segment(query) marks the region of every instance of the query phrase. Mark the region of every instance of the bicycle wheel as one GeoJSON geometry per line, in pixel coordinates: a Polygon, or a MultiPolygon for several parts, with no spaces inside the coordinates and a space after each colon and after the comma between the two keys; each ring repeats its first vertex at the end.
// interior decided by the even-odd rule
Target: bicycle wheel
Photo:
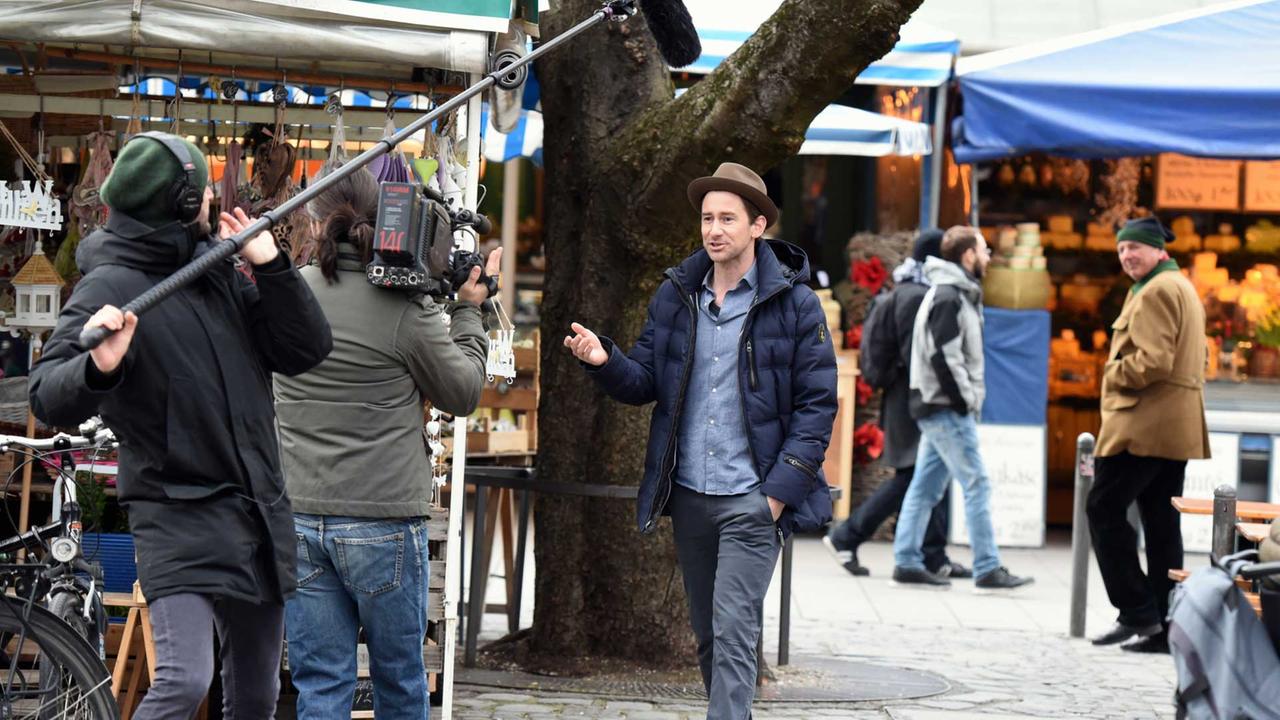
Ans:
{"type": "Polygon", "coordinates": [[[54,589],[48,604],[49,611],[68,625],[88,643],[100,660],[105,660],[103,644],[105,627],[105,610],[101,603],[100,595],[95,594],[94,601],[86,617],[84,605],[85,599],[79,592],[66,588],[54,589]]]}
{"type": "Polygon", "coordinates": [[[0,637],[7,638],[0,659],[0,717],[22,719],[70,718],[74,720],[118,720],[119,712],[111,692],[111,678],[97,654],[76,631],[47,610],[38,606],[28,607],[21,599],[0,598],[0,637]]]}

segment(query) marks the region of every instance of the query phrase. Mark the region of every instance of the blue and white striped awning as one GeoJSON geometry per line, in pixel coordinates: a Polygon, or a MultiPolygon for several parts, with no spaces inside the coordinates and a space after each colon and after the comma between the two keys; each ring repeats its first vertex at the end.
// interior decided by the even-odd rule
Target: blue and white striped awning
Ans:
{"type": "MultiPolygon", "coordinates": [[[[804,155],[836,155],[874,157],[890,155],[912,156],[930,154],[932,146],[929,127],[924,124],[882,115],[841,105],[831,105],[818,114],[806,132],[806,139],[797,154],[804,155]]],[[[520,157],[530,158],[540,166],[542,160],[543,119],[540,112],[533,110],[523,111],[520,120],[511,133],[500,133],[489,122],[487,104],[483,119],[483,154],[490,162],[503,162],[520,157]]]]}
{"type": "MultiPolygon", "coordinates": [[[[909,22],[899,30],[900,39],[894,49],[864,70],[856,79],[857,84],[935,87],[946,83],[952,75],[954,60],[960,49],[960,42],[956,35],[916,22],[909,22]]],[[[743,44],[778,7],[780,0],[686,0],[702,45],[702,55],[690,66],[681,70],[693,73],[709,73],[743,44]]]]}
{"type": "Polygon", "coordinates": [[[805,141],[798,152],[799,155],[832,155],[877,157],[890,155],[909,156],[930,154],[932,150],[931,132],[928,125],[840,105],[830,105],[815,117],[805,134],[805,141]]]}
{"type": "Polygon", "coordinates": [[[535,110],[523,110],[516,126],[510,133],[502,133],[495,128],[490,121],[489,103],[482,104],[482,145],[484,157],[491,162],[504,162],[521,157],[529,158],[537,165],[542,165],[543,120],[542,113],[535,110]]]}

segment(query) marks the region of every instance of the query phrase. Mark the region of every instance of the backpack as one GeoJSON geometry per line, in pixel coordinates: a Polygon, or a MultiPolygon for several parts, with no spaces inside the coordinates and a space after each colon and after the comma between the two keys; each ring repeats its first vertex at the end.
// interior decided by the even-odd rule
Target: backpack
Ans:
{"type": "Polygon", "coordinates": [[[1238,718],[1275,718],[1275,708],[1280,708],[1280,658],[1261,620],[1257,616],[1232,578],[1249,563],[1253,550],[1212,561],[1211,565],[1196,571],[1185,581],[1175,587],[1170,608],[1168,638],[1178,680],[1175,695],[1177,718],[1193,720],[1234,720],[1238,718]]]}
{"type": "Polygon", "coordinates": [[[863,380],[874,388],[883,389],[892,384],[904,369],[899,352],[899,336],[896,323],[895,292],[889,291],[875,296],[870,303],[862,328],[858,368],[863,380]]]}

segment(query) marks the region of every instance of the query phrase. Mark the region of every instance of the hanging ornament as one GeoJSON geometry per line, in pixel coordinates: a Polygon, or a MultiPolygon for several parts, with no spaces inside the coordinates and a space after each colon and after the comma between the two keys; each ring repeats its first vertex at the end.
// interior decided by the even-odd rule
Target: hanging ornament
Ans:
{"type": "Polygon", "coordinates": [[[508,385],[513,384],[516,376],[516,367],[514,351],[515,328],[506,313],[499,298],[493,297],[493,303],[499,324],[498,329],[490,334],[488,340],[488,353],[486,361],[487,382],[493,383],[497,377],[505,378],[508,385]]]}
{"type": "Polygon", "coordinates": [[[0,225],[57,231],[62,229],[63,219],[60,204],[52,191],[53,184],[52,180],[34,183],[23,180],[15,190],[4,184],[0,184],[0,225]]]}

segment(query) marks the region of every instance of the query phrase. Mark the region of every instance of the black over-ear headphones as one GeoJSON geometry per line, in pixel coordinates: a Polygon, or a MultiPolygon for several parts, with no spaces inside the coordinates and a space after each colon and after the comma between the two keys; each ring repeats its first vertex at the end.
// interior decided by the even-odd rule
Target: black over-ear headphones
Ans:
{"type": "Polygon", "coordinates": [[[193,159],[185,144],[171,136],[157,131],[149,131],[134,136],[146,138],[159,142],[173,155],[183,169],[183,176],[172,184],[168,192],[168,198],[172,208],[182,223],[189,224],[197,219],[203,206],[204,188],[196,185],[196,167],[193,159]]]}

